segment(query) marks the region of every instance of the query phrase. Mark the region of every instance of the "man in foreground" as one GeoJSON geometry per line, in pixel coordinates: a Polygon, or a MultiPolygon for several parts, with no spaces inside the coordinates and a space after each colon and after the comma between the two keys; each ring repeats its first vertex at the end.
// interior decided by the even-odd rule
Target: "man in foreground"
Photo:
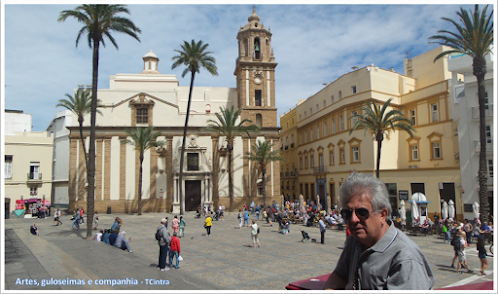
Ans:
{"type": "Polygon", "coordinates": [[[337,264],[336,268],[329,277],[324,287],[326,289],[367,290],[371,289],[390,290],[427,290],[432,289],[435,283],[435,279],[427,259],[416,244],[402,232],[395,228],[393,223],[386,218],[391,214],[391,208],[386,187],[380,180],[370,175],[364,175],[353,172],[341,186],[339,193],[341,197],[342,215],[351,233],[346,241],[343,252],[337,264]]]}

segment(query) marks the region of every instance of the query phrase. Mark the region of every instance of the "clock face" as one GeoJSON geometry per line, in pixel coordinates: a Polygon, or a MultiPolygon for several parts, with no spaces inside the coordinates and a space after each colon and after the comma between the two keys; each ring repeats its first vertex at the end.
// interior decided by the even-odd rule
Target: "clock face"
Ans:
{"type": "Polygon", "coordinates": [[[261,84],[262,81],[261,76],[257,75],[254,79],[254,82],[257,84],[261,84]]]}

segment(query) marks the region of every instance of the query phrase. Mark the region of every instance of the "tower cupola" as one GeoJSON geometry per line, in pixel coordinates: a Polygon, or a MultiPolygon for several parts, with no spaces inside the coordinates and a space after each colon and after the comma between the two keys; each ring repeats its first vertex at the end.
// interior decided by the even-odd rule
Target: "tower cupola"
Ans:
{"type": "Polygon", "coordinates": [[[158,67],[159,58],[158,58],[152,50],[151,50],[144,56],[143,55],[144,67],[142,74],[159,74],[158,67]]]}

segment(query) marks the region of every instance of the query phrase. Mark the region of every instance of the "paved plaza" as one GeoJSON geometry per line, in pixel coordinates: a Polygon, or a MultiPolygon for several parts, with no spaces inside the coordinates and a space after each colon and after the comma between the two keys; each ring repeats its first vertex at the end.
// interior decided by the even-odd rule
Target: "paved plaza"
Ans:
{"type": "MultiPolygon", "coordinates": [[[[123,220],[121,231],[126,231],[133,253],[129,253],[104,243],[82,239],[86,234],[86,222],[80,230],[71,231],[70,216],[62,216],[63,226],[53,226],[53,217],[44,220],[16,218],[5,220],[5,290],[56,290],[180,290],[284,290],[286,285],[292,282],[332,272],[341,253],[345,237],[345,232],[330,228],[326,234],[325,245],[320,244],[320,234],[318,228],[292,224],[288,235],[278,234],[276,225],[270,227],[265,221],[259,220],[261,248],[253,248],[249,228],[238,229],[236,213],[228,213],[224,221],[213,221],[211,236],[207,237],[203,225],[203,219],[195,218],[194,213],[188,212],[184,217],[186,221],[185,237],[180,239],[183,260],[178,270],[172,269],[164,273],[157,270],[158,246],[154,237],[160,218],[169,216],[169,230],[172,234],[171,224],[174,214],[147,213],[140,216],[125,214],[104,214],[99,217],[99,229],[110,228],[117,215],[123,220]],[[42,279],[49,282],[51,278],[61,280],[75,279],[80,285],[41,285],[42,279]],[[301,243],[301,230],[305,230],[319,242],[301,243]],[[29,225],[36,222],[41,237],[32,236],[29,232],[29,225]],[[38,285],[22,285],[30,279],[37,279],[38,285]],[[126,284],[109,285],[112,280],[126,284]],[[104,285],[94,285],[95,281],[104,285]]],[[[468,264],[475,274],[459,274],[449,267],[453,254],[453,248],[435,236],[413,236],[412,238],[426,255],[436,276],[435,288],[493,280],[494,258],[488,256],[489,264],[485,277],[477,275],[480,265],[475,245],[467,249],[468,264]]]]}

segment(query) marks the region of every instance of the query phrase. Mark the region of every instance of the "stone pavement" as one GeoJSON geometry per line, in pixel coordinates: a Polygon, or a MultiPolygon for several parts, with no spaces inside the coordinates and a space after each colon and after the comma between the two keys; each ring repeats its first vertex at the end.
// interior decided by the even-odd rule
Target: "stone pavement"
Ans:
{"type": "MultiPolygon", "coordinates": [[[[127,214],[104,214],[99,217],[99,228],[110,228],[116,216],[123,219],[122,231],[127,231],[133,254],[103,243],[83,239],[86,234],[86,222],[80,230],[70,231],[70,216],[62,216],[63,226],[51,226],[53,219],[38,220],[17,218],[5,220],[5,289],[14,290],[49,290],[53,289],[72,290],[178,290],[284,290],[287,283],[329,273],[333,270],[340,255],[345,238],[345,232],[330,228],[326,234],[326,244],[301,242],[301,230],[307,231],[311,237],[320,240],[319,228],[308,228],[301,225],[291,225],[291,232],[287,235],[278,234],[276,226],[271,227],[263,221],[259,221],[261,231],[260,236],[261,248],[253,248],[249,228],[238,229],[238,221],[235,213],[228,214],[225,221],[213,221],[211,236],[207,238],[202,219],[196,218],[193,212],[188,212],[184,217],[186,221],[185,238],[180,239],[184,261],[180,262],[180,269],[161,272],[157,270],[158,246],[154,237],[160,218],[169,216],[169,230],[172,234],[171,224],[174,214],[147,213],[140,216],[127,214]],[[43,279],[77,279],[85,281],[85,285],[62,285],[36,286],[16,285],[16,279],[37,279],[38,284],[43,279]],[[88,280],[106,283],[126,279],[127,285],[89,285],[88,280]],[[41,234],[40,238],[29,234],[29,225],[36,222],[41,234]],[[148,281],[167,281],[170,285],[149,285],[148,281]],[[137,285],[129,284],[136,281],[137,285]]],[[[489,265],[484,278],[475,274],[459,274],[449,267],[453,254],[453,248],[435,236],[412,237],[427,257],[437,280],[435,288],[464,284],[493,279],[494,258],[488,257],[489,265]]],[[[480,266],[475,245],[467,250],[468,264],[477,274],[480,266]]]]}

